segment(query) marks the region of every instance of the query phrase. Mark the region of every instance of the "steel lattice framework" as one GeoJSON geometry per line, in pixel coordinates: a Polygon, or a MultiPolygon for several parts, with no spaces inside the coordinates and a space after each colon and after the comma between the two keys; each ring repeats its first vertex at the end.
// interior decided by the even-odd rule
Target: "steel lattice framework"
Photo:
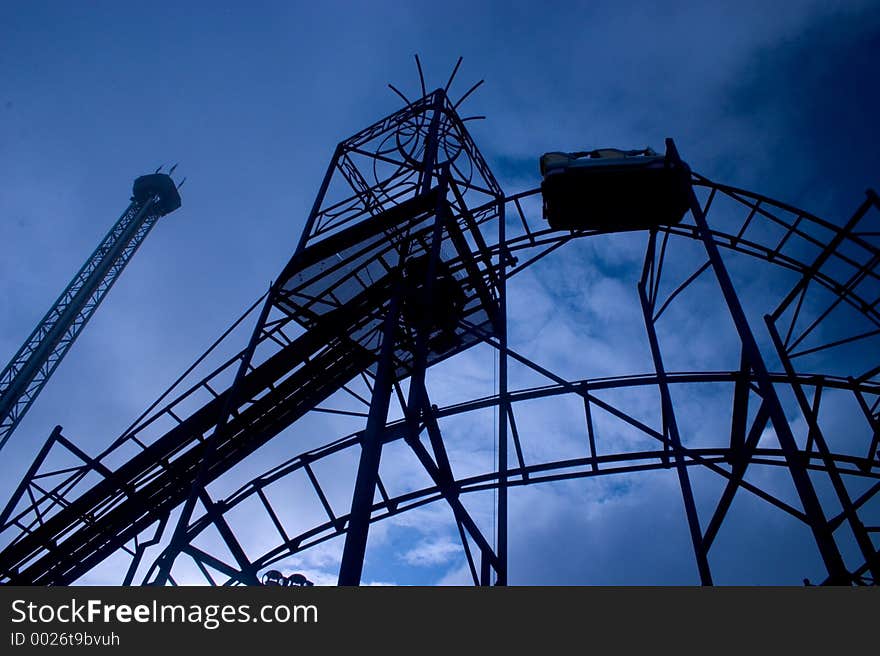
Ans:
{"type": "Polygon", "coordinates": [[[5,548],[0,555],[0,576],[8,583],[71,584],[115,553],[129,558],[122,583],[174,584],[180,567],[193,564],[209,584],[257,584],[261,570],[334,538],[345,540],[338,575],[342,586],[360,583],[370,524],[433,503],[446,504],[461,538],[462,553],[475,585],[507,584],[508,490],[543,482],[668,470],[676,476],[700,582],[712,585],[711,550],[736,495],[752,494],[809,529],[830,584],[874,583],[879,571],[875,502],[879,491],[880,350],[866,345],[856,358],[832,358],[842,371],[795,367],[849,347],[868,344],[880,333],[877,221],[878,197],[872,192],[843,226],[768,198],[692,175],[691,212],[683,223],[643,231],[644,264],[634,290],[643,320],[651,370],[624,376],[579,379],[557,374],[508,343],[508,283],[570,243],[609,235],[589,230],[552,231],[539,216],[540,189],[505,196],[460,118],[446,86],[428,94],[337,145],[295,254],[265,296],[248,345],[187,389],[161,399],[103,452],[91,458],[56,428],[0,519],[5,548]],[[711,283],[714,300],[733,325],[739,367],[720,370],[674,370],[664,356],[665,324],[693,286],[711,283]],[[528,404],[562,398],[575,401],[584,412],[580,457],[535,457],[525,446],[521,423],[528,404]],[[429,370],[480,344],[497,358],[497,384],[494,394],[448,405],[435,405],[429,370]],[[361,428],[344,437],[320,440],[254,476],[243,462],[289,427],[330,415],[361,423],[361,428]],[[488,470],[472,473],[448,448],[449,421],[495,408],[499,451],[488,470]],[[681,390],[697,387],[728,390],[725,429],[710,442],[695,440],[682,418],[681,390]],[[751,318],[735,286],[739,271],[784,271],[793,284],[760,326],[751,318]],[[384,452],[405,452],[426,482],[394,487],[382,465],[384,452]],[[825,409],[831,396],[847,397],[859,408],[845,437],[828,428],[825,409]],[[488,534],[466,503],[470,494],[496,490],[497,534],[488,534]],[[618,390],[652,390],[658,400],[651,418],[628,411],[612,398],[618,390]],[[797,494],[794,503],[748,476],[756,466],[787,473],[797,494]],[[703,518],[693,474],[698,468],[723,480],[723,491],[703,518]],[[331,461],[337,479],[348,463],[350,506],[334,502],[320,471],[331,461]],[[608,422],[644,440],[645,448],[623,448],[606,437],[608,422]],[[508,373],[514,365],[545,379],[543,385],[513,387],[508,373]],[[691,261],[677,255],[679,249],[699,255],[691,261]],[[855,549],[842,553],[841,541],[854,541],[855,549]],[[269,528],[251,539],[256,522],[269,528]],[[230,475],[250,472],[230,487],[230,475]],[[805,421],[805,431],[794,425],[795,413],[805,421]],[[682,274],[681,262],[692,262],[695,268],[682,274]],[[855,318],[838,320],[840,310],[855,318]]]}
{"type": "Polygon", "coordinates": [[[169,177],[157,171],[154,175],[140,177],[135,183],[130,204],[100,243],[0,375],[0,449],[5,444],[101,302],[159,218],[181,206],[176,184],[169,177]]]}

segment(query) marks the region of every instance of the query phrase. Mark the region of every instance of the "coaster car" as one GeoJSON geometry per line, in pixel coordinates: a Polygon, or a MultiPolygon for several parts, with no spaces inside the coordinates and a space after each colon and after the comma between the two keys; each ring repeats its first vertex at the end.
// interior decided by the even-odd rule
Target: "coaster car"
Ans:
{"type": "Polygon", "coordinates": [[[264,586],[297,587],[309,587],[315,585],[301,573],[294,573],[285,577],[280,571],[272,569],[266,572],[261,579],[264,586]]]}
{"type": "Polygon", "coordinates": [[[576,153],[548,152],[539,159],[542,178],[543,213],[551,228],[561,230],[590,230],[613,231],[646,229],[680,222],[690,205],[690,171],[687,165],[679,160],[658,154],[649,148],[642,150],[601,149],[576,153]]]}

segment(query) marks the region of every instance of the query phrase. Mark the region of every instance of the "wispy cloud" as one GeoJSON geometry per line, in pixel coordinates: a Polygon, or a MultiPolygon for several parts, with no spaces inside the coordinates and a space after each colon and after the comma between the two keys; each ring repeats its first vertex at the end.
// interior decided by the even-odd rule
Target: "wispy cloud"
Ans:
{"type": "Polygon", "coordinates": [[[410,565],[419,566],[431,565],[430,566],[446,564],[459,554],[461,547],[448,539],[442,539],[431,541],[423,541],[414,548],[407,551],[401,556],[402,560],[410,565]]]}

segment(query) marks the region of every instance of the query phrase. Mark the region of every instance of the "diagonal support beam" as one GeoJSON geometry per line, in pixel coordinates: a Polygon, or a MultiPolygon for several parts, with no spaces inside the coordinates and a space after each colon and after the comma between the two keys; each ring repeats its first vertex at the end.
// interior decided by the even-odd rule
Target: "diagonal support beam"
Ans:
{"type": "MultiPolygon", "coordinates": [[[[762,355],[732,281],[715,242],[695,192],[691,188],[690,193],[691,211],[697,227],[698,235],[703,242],[726,304],[742,344],[743,351],[754,373],[759,392],[765,403],[799,497],[821,556],[832,582],[838,585],[850,585],[851,578],[827,521],[817,494],[804,464],[798,455],[798,447],[771,379],[762,355]]],[[[680,161],[673,139],[666,139],[667,155],[674,159],[680,161]]]]}
{"type": "Polygon", "coordinates": [[[798,380],[789,355],[786,351],[772,316],[766,315],[765,321],[784,368],[791,380],[791,385],[803,415],[807,421],[810,435],[818,450],[837,496],[859,548],[875,579],[880,579],[880,562],[870,536],[855,509],[848,490],[832,456],[818,422],[818,409],[815,404],[811,407],[802,385],[798,380]]]}
{"type": "Polygon", "coordinates": [[[253,564],[249,560],[234,533],[221,512],[205,490],[201,490],[199,498],[204,506],[208,515],[216,527],[223,540],[239,567],[239,573],[236,578],[245,584],[258,585],[259,583],[253,564]]]}
{"type": "Polygon", "coordinates": [[[208,468],[213,458],[220,435],[226,430],[240,396],[240,388],[242,381],[246,376],[275,298],[270,285],[270,290],[266,297],[263,307],[256,323],[248,345],[244,352],[225,401],[222,406],[212,438],[209,442],[178,519],[167,550],[167,557],[162,560],[155,582],[159,585],[164,585],[168,578],[175,559],[185,545],[186,534],[197,500],[205,494],[208,468]]]}
{"type": "Polygon", "coordinates": [[[749,459],[757,445],[769,419],[769,414],[763,403],[758,410],[752,426],[740,449],[731,453],[734,460],[732,472],[712,517],[703,536],[703,544],[707,552],[711,547],[736,494],[743,480],[749,459]]]}
{"type": "MultiPolygon", "coordinates": [[[[668,437],[672,450],[693,547],[698,571],[702,585],[713,585],[706,549],[702,539],[702,534],[692,487],[682,451],[682,444],[670,392],[655,326],[655,309],[653,303],[649,302],[646,290],[647,278],[644,274],[638,285],[638,290],[640,301],[661,397],[661,410],[663,418],[664,432],[668,437]]],[[[657,232],[652,232],[646,254],[646,272],[649,263],[653,258],[657,232]]]]}
{"type": "MultiPolygon", "coordinates": [[[[489,565],[497,571],[500,566],[499,558],[460,499],[460,492],[451,469],[439,426],[429,407],[424,410],[425,425],[435,456],[436,462],[419,439],[417,430],[409,430],[405,439],[449,505],[457,522],[472,537],[482,554],[483,563],[489,565]]],[[[488,576],[483,572],[480,577],[480,585],[491,585],[488,576]]]]}

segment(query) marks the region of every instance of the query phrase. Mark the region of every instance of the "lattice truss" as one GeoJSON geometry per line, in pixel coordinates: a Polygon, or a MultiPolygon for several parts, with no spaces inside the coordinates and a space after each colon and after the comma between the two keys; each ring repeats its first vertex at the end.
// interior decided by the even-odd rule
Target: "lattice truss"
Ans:
{"type": "Polygon", "coordinates": [[[50,309],[0,375],[0,449],[4,446],[15,429],[120,274],[161,215],[158,211],[144,213],[144,203],[133,201],[50,309]]]}
{"type": "MultiPolygon", "coordinates": [[[[363,452],[378,447],[382,455],[367,508],[368,525],[441,508],[474,584],[507,582],[507,492],[543,483],[662,471],[675,480],[698,581],[713,584],[713,555],[731,506],[744,497],[759,501],[797,529],[817,555],[812,580],[847,584],[876,582],[880,525],[878,435],[880,399],[878,198],[873,192],[842,226],[756,194],[693,176],[692,210],[682,223],[624,235],[589,231],[551,231],[541,217],[539,189],[505,197],[444,90],[437,90],[338,145],[295,255],[270,290],[132,426],[94,458],[56,428],[3,514],[0,574],[7,583],[68,584],[103,566],[125,583],[255,584],[265,568],[338,564],[338,548],[351,529],[363,452]],[[529,305],[531,278],[570,249],[608,247],[624,239],[638,251],[638,266],[618,276],[638,319],[639,341],[629,347],[644,356],[642,370],[605,376],[590,350],[561,371],[542,362],[533,337],[516,344],[515,313],[529,305]],[[368,429],[382,382],[383,343],[392,335],[386,409],[377,438],[368,429]],[[217,352],[258,308],[262,308],[246,347],[223,361],[217,352]],[[476,361],[481,371],[498,370],[488,393],[473,393],[463,372],[476,361]],[[714,334],[706,355],[695,351],[700,329],[714,334]],[[426,298],[455,320],[439,321],[418,299],[426,298]],[[564,449],[547,447],[552,432],[565,432],[564,449]],[[547,405],[552,420],[535,421],[535,407],[547,405]]],[[[634,327],[619,331],[628,341],[634,327]]]]}

